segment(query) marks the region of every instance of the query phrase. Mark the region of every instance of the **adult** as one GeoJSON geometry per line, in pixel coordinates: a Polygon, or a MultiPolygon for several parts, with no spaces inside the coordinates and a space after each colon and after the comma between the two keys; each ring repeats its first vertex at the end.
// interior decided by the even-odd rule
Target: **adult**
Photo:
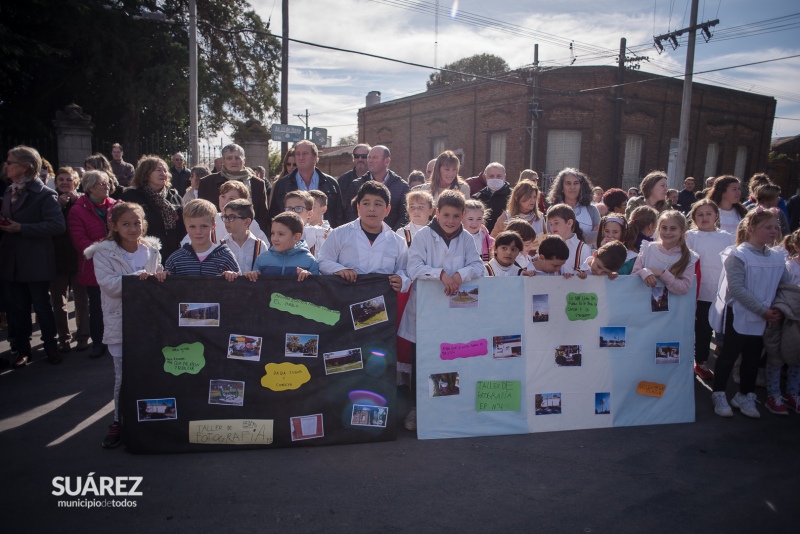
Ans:
{"type": "Polygon", "coordinates": [[[559,172],[548,195],[548,204],[552,206],[563,203],[571,207],[575,213],[577,221],[584,234],[585,242],[593,244],[600,222],[600,215],[598,209],[592,205],[592,184],[586,175],[577,169],[568,167],[559,172]]]}
{"type": "Polygon", "coordinates": [[[122,187],[126,187],[130,185],[133,178],[135,169],[134,169],[133,165],[123,160],[123,149],[120,143],[116,143],[112,145],[111,154],[112,154],[111,169],[117,181],[122,187]]]}
{"type": "Polygon", "coordinates": [[[737,177],[730,175],[725,175],[716,178],[714,182],[708,197],[719,207],[719,228],[736,236],[738,225],[747,213],[747,209],[741,204],[741,183],[737,177]]]}
{"type": "Polygon", "coordinates": [[[262,166],[258,165],[260,166],[256,166],[252,169],[256,176],[266,182],[270,182],[271,185],[271,183],[267,178],[267,174],[266,169],[262,166]]]}
{"type": "MultiPolygon", "coordinates": [[[[108,160],[102,153],[96,153],[86,158],[84,164],[87,170],[88,171],[95,170],[104,172],[109,176],[110,184],[109,196],[117,200],[120,198],[123,189],[120,185],[114,174],[111,163],[108,160]]],[[[79,191],[84,192],[82,184],[79,191]]]]}
{"type": "Polygon", "coordinates": [[[684,181],[683,185],[684,185],[683,189],[679,192],[677,203],[674,207],[686,215],[690,212],[692,204],[696,201],[695,196],[695,190],[696,182],[693,177],[687,177],[684,181]]]}
{"type": "Polygon", "coordinates": [[[277,178],[279,178],[287,175],[294,171],[297,167],[295,155],[295,150],[292,146],[287,152],[283,159],[281,171],[277,178]]]}
{"type": "Polygon", "coordinates": [[[24,367],[31,359],[30,337],[32,333],[31,306],[37,315],[45,353],[49,363],[60,364],[61,358],[57,348],[55,320],[49,297],[49,285],[55,274],[55,255],[52,237],[65,231],[65,224],[55,191],[47,187],[38,177],[41,167],[41,157],[35,149],[25,146],[17,146],[8,151],[4,167],[6,175],[12,182],[4,191],[0,215],[0,279],[8,312],[9,334],[13,334],[12,349],[19,354],[13,366],[24,367]]]}
{"type": "Polygon", "coordinates": [[[433,196],[435,205],[441,192],[450,189],[460,191],[465,198],[470,198],[469,192],[470,192],[469,186],[458,175],[460,167],[460,161],[454,152],[446,150],[436,158],[430,182],[424,184],[415,188],[417,190],[422,190],[430,192],[433,196]]]}
{"type": "MultiPolygon", "coordinates": [[[[77,342],[77,350],[82,351],[88,349],[90,336],[89,323],[89,303],[86,288],[77,281],[78,256],[66,227],[63,233],[53,236],[55,255],[56,274],[50,284],[50,296],[54,314],[58,336],[58,347],[60,352],[67,352],[71,350],[70,342],[72,338],[69,327],[67,307],[70,287],[72,288],[77,329],[74,338],[77,342]]],[[[56,190],[64,219],[67,220],[69,212],[81,196],[76,190],[79,183],[78,174],[70,167],[62,167],[56,172],[55,181],[56,190]]]]}
{"type": "MultiPolygon", "coordinates": [[[[348,210],[353,208],[348,205],[355,195],[348,197],[349,186],[356,180],[364,176],[369,171],[367,161],[369,153],[372,147],[367,144],[356,144],[352,151],[352,156],[354,165],[353,169],[349,170],[338,177],[337,180],[342,197],[344,213],[348,215],[348,210]]],[[[347,220],[356,220],[351,218],[347,220]]]]}
{"type": "Polygon", "coordinates": [[[483,170],[476,176],[465,179],[470,188],[470,196],[473,196],[487,186],[487,179],[483,170]]]}
{"type": "Polygon", "coordinates": [[[491,162],[481,174],[486,177],[486,187],[473,194],[471,198],[479,200],[488,208],[489,214],[485,224],[489,232],[493,232],[492,231],[498,218],[505,210],[511,195],[511,188],[506,179],[506,171],[504,166],[498,162],[491,162]]]}
{"type": "Polygon", "coordinates": [[[220,173],[223,168],[224,159],[223,157],[219,157],[214,160],[214,165],[213,172],[216,173],[220,173]]]}
{"type": "Polygon", "coordinates": [[[621,189],[616,188],[612,188],[605,191],[603,195],[603,203],[608,210],[608,214],[619,214],[624,216],[628,197],[627,193],[621,189]]]}
{"type": "Polygon", "coordinates": [[[277,180],[275,184],[269,207],[271,213],[277,214],[284,211],[284,198],[287,192],[298,190],[319,190],[326,194],[328,198],[326,217],[332,227],[337,227],[344,223],[344,218],[341,192],[338,184],[334,178],[324,173],[316,167],[319,158],[317,145],[305,139],[296,143],[294,147],[297,167],[292,173],[277,180]]]}
{"type": "MultiPolygon", "coordinates": [[[[199,165],[191,168],[190,180],[190,184],[183,196],[183,203],[184,205],[190,201],[198,198],[198,191],[200,180],[211,173],[205,165],[199,165]]],[[[180,189],[178,193],[181,193],[180,189]]]]}
{"type": "MultiPolygon", "coordinates": [[[[201,179],[198,191],[198,198],[207,200],[215,206],[219,205],[220,186],[230,180],[240,181],[248,187],[255,214],[255,220],[265,232],[269,232],[270,224],[269,212],[267,207],[271,186],[268,182],[257,177],[245,167],[245,151],[239,144],[229,144],[222,149],[222,169],[201,179]]],[[[162,257],[168,257],[162,249],[162,257]]]]}
{"type": "Polygon", "coordinates": [[[161,242],[161,252],[162,258],[167,258],[180,247],[180,243],[186,232],[182,216],[183,200],[181,195],[171,184],[166,162],[157,156],[145,155],[138,161],[136,171],[130,187],[126,188],[122,196],[123,201],[136,203],[142,206],[147,224],[147,232],[149,236],[158,238],[161,242]]]}
{"type": "Polygon", "coordinates": [[[512,190],[520,181],[527,180],[533,182],[539,190],[539,197],[537,206],[541,214],[546,212],[546,200],[545,195],[542,191],[542,185],[540,182],[540,177],[536,171],[529,169],[524,169],[520,174],[517,180],[508,180],[512,190]]]}
{"type": "Polygon", "coordinates": [[[631,198],[639,196],[641,194],[638,188],[634,187],[630,187],[627,191],[628,197],[631,198]]]}
{"type": "Polygon", "coordinates": [[[351,182],[346,193],[342,190],[342,197],[350,200],[350,206],[345,202],[345,218],[347,222],[355,221],[358,216],[356,208],[352,206],[352,199],[356,197],[360,188],[364,183],[373,180],[386,186],[390,193],[390,211],[383,221],[395,231],[409,222],[405,202],[405,197],[409,190],[409,185],[404,179],[389,169],[391,154],[388,148],[382,145],[378,145],[370,149],[367,160],[368,172],[361,177],[351,182]]]}
{"type": "Polygon", "coordinates": [[[185,158],[184,154],[180,152],[176,152],[172,157],[172,165],[169,169],[172,185],[182,196],[190,185],[191,179],[191,172],[185,165],[185,158]]]}
{"type": "Polygon", "coordinates": [[[104,324],[103,320],[100,288],[94,273],[93,261],[84,256],[85,250],[94,243],[105,238],[108,233],[108,222],[111,209],[117,201],[109,196],[109,191],[112,184],[110,175],[104,171],[90,170],[85,173],[82,182],[84,193],[76,202],[69,212],[67,224],[71,241],[78,255],[77,281],[86,288],[89,301],[89,328],[92,346],[89,356],[93,358],[101,357],[105,353],[106,347],[103,343],[104,324]]]}
{"type": "Polygon", "coordinates": [[[635,197],[629,198],[626,208],[626,218],[629,219],[632,212],[637,207],[646,205],[654,208],[659,214],[670,206],[667,200],[668,184],[668,175],[662,171],[652,171],[643,179],[640,185],[641,195],[635,197]]]}
{"type": "Polygon", "coordinates": [[[437,158],[434,158],[428,162],[425,172],[425,181],[427,182],[431,182],[437,158]]]}

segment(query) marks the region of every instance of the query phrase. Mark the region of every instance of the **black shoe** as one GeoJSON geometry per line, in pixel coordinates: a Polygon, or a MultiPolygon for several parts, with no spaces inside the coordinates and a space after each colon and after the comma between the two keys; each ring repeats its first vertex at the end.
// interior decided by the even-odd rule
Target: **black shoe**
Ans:
{"type": "Polygon", "coordinates": [[[88,349],[89,347],[89,341],[84,339],[82,339],[77,342],[76,350],[80,352],[82,352],[88,349]]]}
{"type": "Polygon", "coordinates": [[[55,365],[55,364],[59,364],[62,362],[62,358],[57,349],[46,349],[45,351],[47,358],[48,363],[55,365]]]}
{"type": "Polygon", "coordinates": [[[106,345],[102,343],[93,343],[91,349],[89,353],[89,358],[93,358],[93,359],[102,357],[105,353],[106,349],[106,345]]]}
{"type": "Polygon", "coordinates": [[[118,422],[114,422],[113,424],[109,425],[109,429],[108,433],[101,444],[102,448],[112,448],[116,447],[121,444],[120,425],[118,422]]]}
{"type": "Polygon", "coordinates": [[[29,362],[32,359],[30,355],[20,353],[13,365],[16,369],[17,368],[25,367],[29,362]]]}
{"type": "Polygon", "coordinates": [[[58,341],[58,350],[63,353],[70,352],[71,350],[70,341],[68,340],[58,341]]]}

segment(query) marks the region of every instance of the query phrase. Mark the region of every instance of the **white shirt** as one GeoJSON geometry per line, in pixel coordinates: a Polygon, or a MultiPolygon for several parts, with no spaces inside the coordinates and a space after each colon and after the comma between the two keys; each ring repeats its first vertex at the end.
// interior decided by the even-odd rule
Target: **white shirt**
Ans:
{"type": "Polygon", "coordinates": [[[312,253],[318,260],[321,248],[331,231],[330,225],[328,221],[323,221],[323,225],[315,225],[305,224],[303,238],[310,249],[314,247],[312,253]]]}
{"type": "MultiPolygon", "coordinates": [[[[248,228],[249,232],[258,239],[260,239],[269,246],[270,242],[267,236],[261,229],[258,223],[254,220],[252,220],[250,225],[248,228]]],[[[221,217],[222,217],[222,213],[216,213],[214,233],[217,236],[222,236],[227,235],[227,231],[221,217]]],[[[181,246],[191,242],[188,234],[181,240],[181,246]]],[[[219,238],[215,241],[219,243],[219,238]]]]}
{"type": "Polygon", "coordinates": [[[712,232],[707,232],[693,229],[686,232],[686,245],[699,256],[701,277],[698,300],[711,303],[715,300],[719,282],[723,269],[720,253],[730,246],[734,244],[734,237],[729,233],[718,229],[712,232]]]}
{"type": "Polygon", "coordinates": [[[576,254],[580,243],[583,243],[580,252],[580,257],[577,263],[579,268],[593,252],[590,246],[584,243],[579,239],[575,233],[571,238],[566,241],[570,253],[567,261],[563,266],[561,270],[563,274],[570,273],[576,273],[578,269],[575,269],[576,261],[576,254]]]}
{"type": "Polygon", "coordinates": [[[427,225],[418,225],[412,222],[408,222],[410,223],[398,229],[396,233],[406,241],[406,236],[405,231],[408,230],[410,234],[411,239],[413,240],[414,236],[423,228],[427,225]]]}
{"type": "Polygon", "coordinates": [[[231,250],[236,258],[239,268],[239,272],[242,273],[253,270],[255,251],[256,243],[260,241],[260,253],[266,252],[270,246],[262,240],[256,238],[252,233],[248,232],[248,236],[244,243],[241,247],[237,244],[231,234],[225,235],[221,241],[225,243],[231,250]]]}
{"type": "Polygon", "coordinates": [[[736,236],[738,225],[741,219],[741,217],[735,209],[727,210],[720,209],[719,208],[720,218],[720,229],[729,233],[734,236],[736,236]]]}
{"type": "MultiPolygon", "coordinates": [[[[503,266],[499,264],[495,257],[488,262],[494,274],[492,275],[497,277],[506,276],[518,276],[522,269],[517,265],[513,263],[508,266],[503,266]]],[[[489,270],[484,265],[484,276],[490,276],[489,270]]]]}
{"type": "Polygon", "coordinates": [[[128,252],[118,245],[120,255],[125,261],[134,273],[144,272],[150,255],[149,249],[143,244],[139,243],[137,250],[133,253],[128,252]]]}
{"type": "Polygon", "coordinates": [[[386,223],[382,223],[382,231],[372,244],[361,226],[360,219],[356,219],[331,231],[320,249],[318,261],[321,274],[329,275],[345,269],[353,269],[359,274],[398,274],[402,280],[402,291],[408,291],[411,281],[406,273],[408,251],[404,239],[397,235],[386,223]]]}

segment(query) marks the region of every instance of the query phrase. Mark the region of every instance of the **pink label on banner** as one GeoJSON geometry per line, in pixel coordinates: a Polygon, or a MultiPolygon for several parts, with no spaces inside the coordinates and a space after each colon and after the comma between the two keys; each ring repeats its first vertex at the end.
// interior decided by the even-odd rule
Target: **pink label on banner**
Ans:
{"type": "Polygon", "coordinates": [[[458,358],[465,358],[486,355],[488,352],[488,343],[486,339],[482,339],[472,341],[468,343],[457,343],[453,344],[443,343],[439,346],[441,347],[440,358],[443,360],[452,360],[458,358]]]}

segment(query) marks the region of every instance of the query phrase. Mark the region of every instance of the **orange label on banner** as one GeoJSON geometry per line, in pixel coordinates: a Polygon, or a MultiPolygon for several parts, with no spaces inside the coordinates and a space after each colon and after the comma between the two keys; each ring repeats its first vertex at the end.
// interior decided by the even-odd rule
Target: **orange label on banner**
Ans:
{"type": "Polygon", "coordinates": [[[652,382],[642,381],[637,384],[637,393],[643,395],[656,397],[661,398],[666,388],[666,385],[652,382]]]}

